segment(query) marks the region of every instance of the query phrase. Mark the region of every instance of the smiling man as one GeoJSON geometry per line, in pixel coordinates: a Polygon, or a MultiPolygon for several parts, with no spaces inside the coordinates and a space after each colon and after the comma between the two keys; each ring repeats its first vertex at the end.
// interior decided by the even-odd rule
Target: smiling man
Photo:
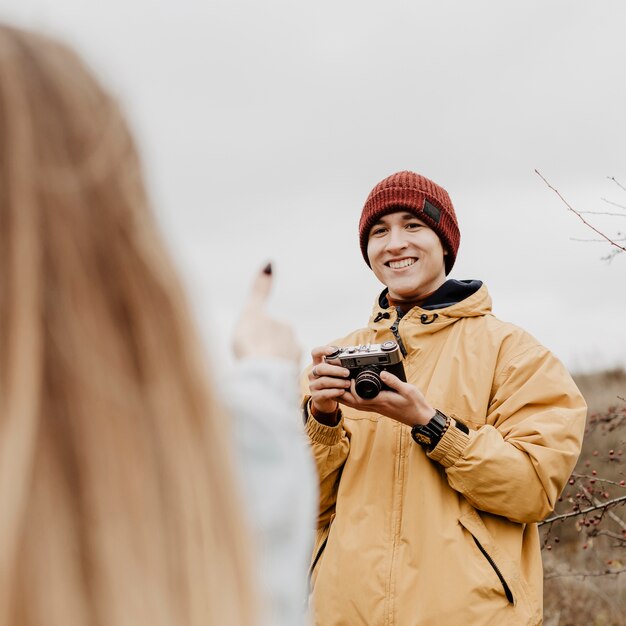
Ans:
{"type": "Polygon", "coordinates": [[[368,196],[359,223],[360,245],[365,261],[386,288],[376,300],[368,326],[312,352],[313,362],[307,376],[303,412],[319,474],[320,504],[316,542],[311,565],[312,612],[317,626],[536,625],[542,622],[542,567],[537,522],[551,512],[580,452],[586,413],[585,402],[566,370],[552,354],[522,329],[493,317],[488,289],[481,281],[447,279],[456,259],[460,236],[455,210],[445,189],[413,172],[399,172],[381,181],[368,196]],[[330,356],[340,347],[357,346],[357,352],[392,341],[402,353],[406,382],[384,370],[378,373],[384,389],[368,400],[357,395],[353,373],[330,356]]]}

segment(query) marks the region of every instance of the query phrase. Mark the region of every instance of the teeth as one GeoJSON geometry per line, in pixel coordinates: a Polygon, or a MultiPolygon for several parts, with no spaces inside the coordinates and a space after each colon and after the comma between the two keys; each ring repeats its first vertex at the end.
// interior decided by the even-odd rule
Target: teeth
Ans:
{"type": "Polygon", "coordinates": [[[415,263],[415,259],[409,258],[398,261],[392,261],[388,264],[390,268],[394,269],[398,269],[406,267],[411,265],[415,263]]]}

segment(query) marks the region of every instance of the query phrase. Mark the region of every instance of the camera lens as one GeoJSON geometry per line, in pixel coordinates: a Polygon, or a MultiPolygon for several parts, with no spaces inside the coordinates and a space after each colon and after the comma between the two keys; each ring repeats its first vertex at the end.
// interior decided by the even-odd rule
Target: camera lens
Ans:
{"type": "Polygon", "coordinates": [[[370,368],[361,371],[355,378],[355,386],[356,392],[362,399],[371,399],[377,396],[381,389],[382,383],[376,369],[370,368]]]}

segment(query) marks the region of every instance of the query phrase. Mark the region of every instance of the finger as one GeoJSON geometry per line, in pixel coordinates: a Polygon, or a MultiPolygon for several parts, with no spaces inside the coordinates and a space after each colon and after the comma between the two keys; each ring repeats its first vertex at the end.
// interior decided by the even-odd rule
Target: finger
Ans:
{"type": "Polygon", "coordinates": [[[324,362],[324,357],[333,353],[337,351],[337,346],[332,346],[325,345],[313,348],[311,352],[312,360],[315,365],[324,362]]]}
{"type": "Polygon", "coordinates": [[[353,395],[350,390],[346,390],[342,395],[337,398],[337,401],[342,404],[351,408],[359,408],[359,401],[358,396],[353,395]]]}
{"type": "Polygon", "coordinates": [[[345,404],[354,408],[358,408],[357,404],[358,405],[364,401],[356,392],[355,379],[349,380],[350,386],[340,401],[345,404]]]}
{"type": "Polygon", "coordinates": [[[317,378],[328,377],[332,377],[344,379],[348,378],[350,374],[349,370],[340,366],[332,365],[322,361],[313,366],[309,374],[317,378]]]}
{"type": "Polygon", "coordinates": [[[345,390],[350,388],[350,381],[342,378],[332,377],[313,378],[309,378],[309,386],[312,391],[327,389],[341,389],[345,390]]]}
{"type": "Polygon", "coordinates": [[[272,285],[272,274],[271,265],[269,262],[262,270],[258,272],[252,284],[247,301],[246,308],[252,310],[258,310],[263,308],[269,296],[272,285]]]}
{"type": "Polygon", "coordinates": [[[311,399],[320,401],[332,399],[339,401],[346,392],[346,389],[325,389],[312,393],[311,399]]]}
{"type": "Polygon", "coordinates": [[[381,380],[389,387],[395,391],[400,393],[405,388],[407,384],[401,380],[393,374],[385,370],[380,373],[381,380]]]}

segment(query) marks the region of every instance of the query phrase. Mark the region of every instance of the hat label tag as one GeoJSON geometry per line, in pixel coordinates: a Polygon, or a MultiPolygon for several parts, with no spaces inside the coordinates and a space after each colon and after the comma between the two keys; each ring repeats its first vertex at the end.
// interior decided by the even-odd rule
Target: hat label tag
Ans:
{"type": "Polygon", "coordinates": [[[436,223],[439,223],[440,221],[441,212],[439,208],[435,206],[425,199],[424,202],[423,212],[429,217],[436,223]]]}

